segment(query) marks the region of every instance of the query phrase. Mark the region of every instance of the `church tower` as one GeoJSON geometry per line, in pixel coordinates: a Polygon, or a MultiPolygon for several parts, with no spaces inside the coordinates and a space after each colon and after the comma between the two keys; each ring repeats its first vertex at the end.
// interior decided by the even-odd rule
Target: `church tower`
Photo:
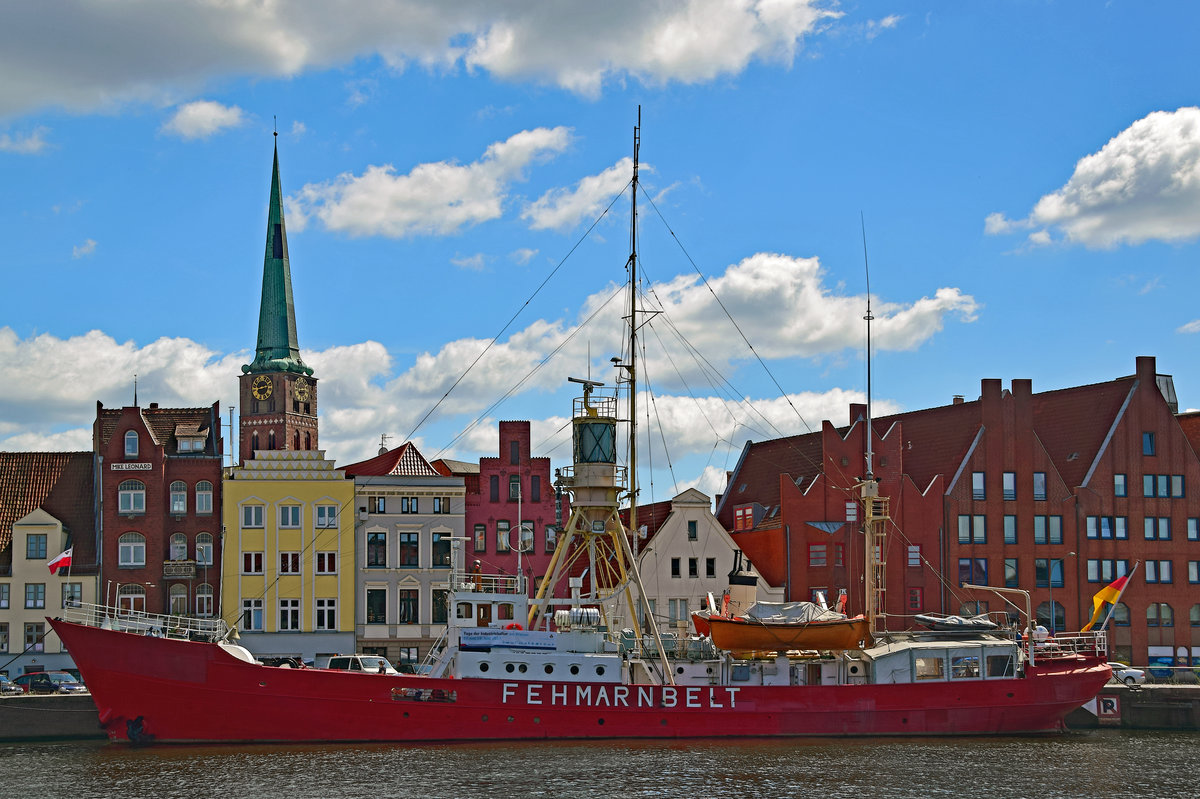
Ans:
{"type": "Polygon", "coordinates": [[[299,354],[276,143],[275,148],[264,261],[262,289],[256,355],[252,363],[243,366],[240,378],[240,463],[252,459],[256,450],[314,450],[318,449],[317,387],[312,368],[305,364],[299,354]]]}

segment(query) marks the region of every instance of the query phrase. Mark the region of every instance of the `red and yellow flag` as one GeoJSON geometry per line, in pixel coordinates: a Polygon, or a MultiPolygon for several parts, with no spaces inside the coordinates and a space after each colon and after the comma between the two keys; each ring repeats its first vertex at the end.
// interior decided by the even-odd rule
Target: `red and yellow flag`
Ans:
{"type": "Polygon", "coordinates": [[[1129,574],[1119,577],[1096,593],[1093,597],[1094,611],[1090,621],[1081,630],[1086,631],[1091,629],[1101,618],[1105,603],[1115,604],[1123,591],[1129,578],[1129,574]]]}

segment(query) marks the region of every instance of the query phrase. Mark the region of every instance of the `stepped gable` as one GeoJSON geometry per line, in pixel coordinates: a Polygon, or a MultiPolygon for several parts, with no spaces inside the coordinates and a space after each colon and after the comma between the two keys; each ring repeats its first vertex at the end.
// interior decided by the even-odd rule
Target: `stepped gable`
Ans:
{"type": "Polygon", "coordinates": [[[350,476],[394,476],[417,477],[432,477],[444,476],[425,459],[410,441],[405,444],[387,451],[373,458],[343,467],[343,471],[350,476]]]}
{"type": "Polygon", "coordinates": [[[11,544],[13,524],[39,507],[60,521],[70,534],[70,544],[74,549],[73,573],[78,573],[97,562],[94,475],[94,455],[90,452],[0,452],[0,552],[11,544]]]}
{"type": "Polygon", "coordinates": [[[1081,486],[1123,405],[1136,384],[1136,378],[1131,376],[1107,382],[1063,389],[1032,395],[1035,431],[1065,483],[1069,487],[1081,486]]]}
{"type": "Polygon", "coordinates": [[[727,486],[717,507],[717,516],[726,529],[733,529],[733,507],[749,503],[756,503],[768,507],[778,506],[780,502],[779,475],[785,473],[794,479],[801,476],[810,477],[823,470],[823,448],[821,433],[817,432],[759,442],[748,442],[742,456],[732,475],[733,483],[727,486]]]}
{"type": "Polygon", "coordinates": [[[345,470],[336,468],[334,461],[326,459],[324,450],[263,450],[257,458],[245,462],[231,473],[230,479],[245,480],[339,480],[347,478],[345,470]]]}

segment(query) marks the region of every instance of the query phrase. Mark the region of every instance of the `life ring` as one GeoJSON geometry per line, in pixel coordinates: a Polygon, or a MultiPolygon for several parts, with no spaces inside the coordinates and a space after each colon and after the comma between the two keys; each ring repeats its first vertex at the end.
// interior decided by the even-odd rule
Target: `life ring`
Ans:
{"type": "Polygon", "coordinates": [[[524,630],[521,624],[517,622],[513,622],[506,625],[505,628],[507,630],[524,630]]]}

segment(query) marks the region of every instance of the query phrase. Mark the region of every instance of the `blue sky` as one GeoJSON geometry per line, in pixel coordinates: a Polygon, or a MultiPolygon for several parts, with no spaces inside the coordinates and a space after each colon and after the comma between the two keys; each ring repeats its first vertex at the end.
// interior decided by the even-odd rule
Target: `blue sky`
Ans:
{"type": "Polygon", "coordinates": [[[1173,374],[1182,408],[1200,406],[1193,356],[1200,318],[1191,290],[1200,234],[1200,59],[1194,40],[1200,9],[1191,3],[1009,1],[1004,3],[683,0],[679,2],[437,2],[58,2],[7,7],[0,37],[0,254],[6,279],[0,310],[0,449],[88,449],[95,404],[128,405],[136,372],[140,401],[172,405],[235,404],[238,368],[253,356],[274,128],[277,124],[300,346],[321,381],[321,445],[342,464],[373,454],[383,433],[394,446],[410,435],[425,455],[471,459],[494,452],[496,419],[532,419],[535,449],[563,465],[572,374],[611,380],[619,304],[577,330],[622,281],[630,231],[627,196],[585,234],[626,184],[638,105],[642,106],[640,253],[650,301],[667,311],[646,330],[654,432],[653,486],[643,481],[642,498],[664,500],[690,484],[716,494],[744,442],[846,421],[847,404],[865,396],[863,224],[865,218],[875,319],[874,393],[880,412],[928,407],[978,395],[980,378],[1033,378],[1035,392],[1132,374],[1136,355],[1157,355],[1160,372],[1173,374]],[[771,370],[767,374],[713,301],[699,270],[771,370]],[[724,389],[674,342],[672,328],[704,354],[724,389]],[[501,329],[501,338],[444,402],[441,396],[501,329]]]}

